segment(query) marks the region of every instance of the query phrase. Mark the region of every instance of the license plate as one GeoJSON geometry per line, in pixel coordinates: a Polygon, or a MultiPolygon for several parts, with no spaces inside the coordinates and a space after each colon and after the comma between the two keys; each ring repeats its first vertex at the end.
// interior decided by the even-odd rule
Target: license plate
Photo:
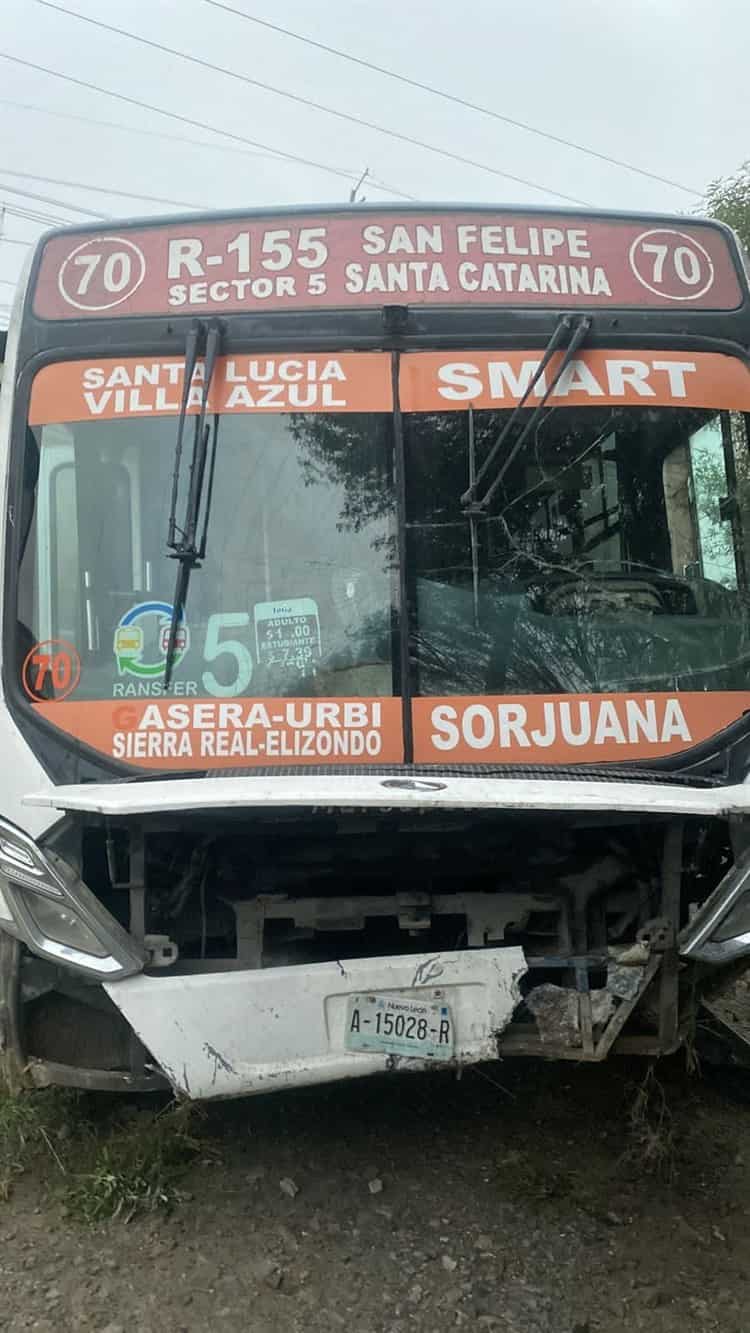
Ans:
{"type": "Polygon", "coordinates": [[[350,996],[348,1001],[345,1045],[348,1050],[367,1052],[380,1052],[397,1055],[433,1059],[447,1059],[452,1055],[454,1047],[454,1028],[449,1006],[439,1002],[430,1002],[401,997],[397,994],[379,994],[368,993],[350,996]]]}

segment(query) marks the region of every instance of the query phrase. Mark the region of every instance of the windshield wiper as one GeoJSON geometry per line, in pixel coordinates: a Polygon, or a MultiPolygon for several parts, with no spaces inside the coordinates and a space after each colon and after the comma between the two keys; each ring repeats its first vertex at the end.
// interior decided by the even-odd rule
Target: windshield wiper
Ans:
{"type": "Polygon", "coordinates": [[[214,323],[206,327],[199,323],[190,330],[186,340],[184,381],[175,448],[167,544],[171,558],[176,559],[179,565],[173,602],[165,664],[164,689],[169,689],[175,661],[180,623],[183,619],[190,576],[205,557],[215,469],[219,416],[214,413],[213,428],[206,421],[209,394],[221,343],[220,325],[214,323]],[[183,444],[188,406],[196,363],[204,347],[204,376],[200,407],[194,423],[193,444],[183,524],[178,526],[176,515],[178,500],[183,444]],[[197,540],[200,524],[207,464],[208,477],[201,537],[197,540]]]}
{"type": "Polygon", "coordinates": [[[523,445],[533,430],[543,411],[551,394],[589,332],[592,322],[591,316],[584,316],[576,324],[570,316],[564,316],[558,322],[537,368],[524,393],[499,434],[482,466],[461,498],[464,513],[471,518],[485,516],[494,494],[523,445]],[[476,498],[479,487],[509,436],[555,352],[564,345],[565,351],[560,364],[526,424],[482,497],[476,498]]]}

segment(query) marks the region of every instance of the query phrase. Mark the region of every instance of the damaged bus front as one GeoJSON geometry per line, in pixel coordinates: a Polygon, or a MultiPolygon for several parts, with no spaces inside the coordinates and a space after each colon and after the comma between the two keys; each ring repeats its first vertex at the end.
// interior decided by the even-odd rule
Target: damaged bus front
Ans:
{"type": "Polygon", "coordinates": [[[731,232],[709,222],[470,208],[386,208],[203,217],[53,233],[41,241],[9,339],[1,423],[5,485],[0,808],[0,1017],[6,1057],[31,1081],[105,1088],[172,1088],[186,1097],[230,1096],[375,1072],[486,1060],[513,1053],[596,1061],[616,1052],[670,1053],[693,1032],[702,1011],[742,1048],[743,957],[750,949],[750,865],[747,836],[750,688],[750,310],[739,250],[731,232]]]}

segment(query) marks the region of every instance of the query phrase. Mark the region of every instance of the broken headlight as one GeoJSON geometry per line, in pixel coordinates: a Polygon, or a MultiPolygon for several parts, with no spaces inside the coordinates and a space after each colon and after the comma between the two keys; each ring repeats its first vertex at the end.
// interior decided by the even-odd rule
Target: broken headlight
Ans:
{"type": "Polygon", "coordinates": [[[67,863],[54,853],[44,851],[22,831],[0,820],[0,920],[35,953],[79,970],[113,979],[139,971],[143,965],[143,957],[128,934],[83,883],[67,863]]]}

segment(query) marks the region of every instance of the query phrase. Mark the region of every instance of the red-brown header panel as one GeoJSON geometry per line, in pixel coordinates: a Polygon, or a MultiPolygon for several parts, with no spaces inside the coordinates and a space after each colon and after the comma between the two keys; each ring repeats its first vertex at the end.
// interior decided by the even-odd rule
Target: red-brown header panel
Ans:
{"type": "Polygon", "coordinates": [[[698,224],[566,215],[486,211],[356,212],[342,214],[288,214],[217,221],[182,221],[172,224],[52,237],[45,245],[34,295],[34,313],[45,319],[250,312],[406,304],[422,306],[629,307],[732,310],[744,299],[725,235],[698,224]]]}

